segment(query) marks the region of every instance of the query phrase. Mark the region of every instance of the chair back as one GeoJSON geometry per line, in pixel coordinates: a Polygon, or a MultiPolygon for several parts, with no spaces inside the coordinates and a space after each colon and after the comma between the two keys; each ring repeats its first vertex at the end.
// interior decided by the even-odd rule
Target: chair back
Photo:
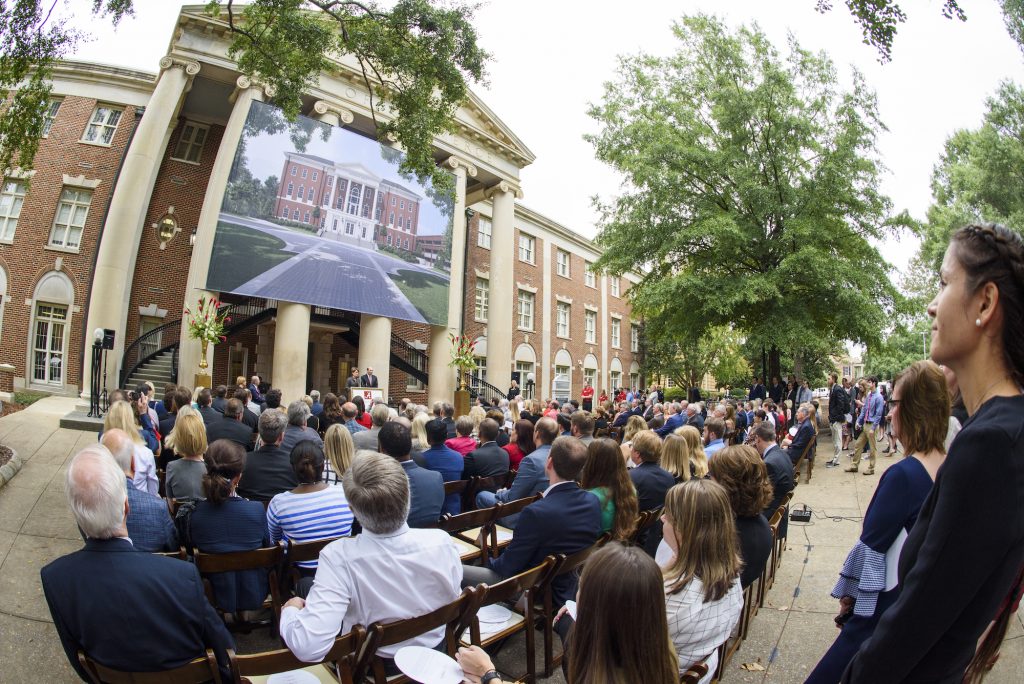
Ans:
{"type": "Polygon", "coordinates": [[[187,561],[187,553],[184,546],[180,546],[177,551],[153,552],[153,555],[161,556],[178,559],[187,561]]]}
{"type": "Polygon", "coordinates": [[[497,504],[496,519],[501,519],[521,512],[526,507],[542,498],[542,494],[538,493],[532,496],[526,497],[510,502],[497,504]]]}
{"type": "Polygon", "coordinates": [[[456,480],[454,481],[449,481],[444,483],[444,489],[445,495],[458,494],[463,494],[469,484],[469,480],[456,480]]]}
{"type": "Polygon", "coordinates": [[[214,590],[207,575],[217,573],[259,569],[267,569],[269,589],[274,618],[271,624],[272,628],[279,621],[282,606],[279,573],[284,561],[285,548],[281,543],[277,545],[249,551],[210,554],[194,550],[193,556],[196,566],[203,578],[204,587],[208,599],[213,607],[217,606],[214,590]]]}
{"type": "MultiPolygon", "coordinates": [[[[243,677],[268,675],[302,669],[311,665],[299,660],[288,648],[259,653],[236,656],[233,652],[229,652],[232,671],[236,684],[240,684],[243,677]]],[[[334,644],[324,657],[322,663],[334,663],[334,673],[342,684],[352,684],[354,661],[366,635],[366,630],[360,625],[356,625],[349,633],[336,637],[334,644]]]]}
{"type": "Polygon", "coordinates": [[[680,676],[680,684],[699,684],[701,679],[708,674],[707,656],[704,659],[692,665],[684,672],[680,676]]]}
{"type": "Polygon", "coordinates": [[[561,561],[558,566],[552,574],[552,578],[559,576],[575,571],[586,562],[586,561],[593,553],[610,540],[611,536],[609,533],[604,533],[596,540],[594,544],[581,550],[569,555],[559,554],[561,561]]]}
{"type": "Polygon", "coordinates": [[[397,684],[413,681],[404,676],[388,678],[385,673],[383,663],[376,653],[378,649],[408,640],[440,627],[445,627],[445,642],[448,655],[454,657],[458,646],[456,627],[465,620],[466,613],[476,613],[475,595],[470,590],[465,590],[456,600],[425,615],[396,621],[386,624],[378,622],[371,624],[367,630],[367,636],[359,650],[354,670],[354,681],[361,681],[364,675],[372,672],[372,680],[377,684],[397,684]]]}
{"type": "MultiPolygon", "coordinates": [[[[116,670],[100,664],[93,660],[82,651],[78,651],[78,661],[89,676],[94,684],[195,684],[212,681],[218,684],[222,682],[213,649],[206,649],[205,654],[179,667],[159,672],[132,672],[116,670]]],[[[228,657],[233,657],[233,651],[228,650],[228,657]]]]}
{"type": "Polygon", "coordinates": [[[629,537],[629,542],[634,545],[639,544],[640,540],[644,533],[652,527],[660,518],[664,509],[660,506],[659,508],[643,511],[639,513],[635,530],[629,537]]]}
{"type": "Polygon", "coordinates": [[[322,550],[329,544],[341,537],[334,537],[320,540],[306,542],[296,543],[289,539],[285,553],[285,557],[288,564],[292,565],[300,562],[317,561],[322,550]]]}
{"type": "Polygon", "coordinates": [[[548,578],[559,562],[555,556],[548,556],[541,564],[492,585],[482,584],[468,590],[475,595],[475,610],[465,616],[464,624],[459,624],[456,633],[461,635],[467,626],[471,629],[472,643],[479,644],[481,639],[479,622],[476,618],[476,612],[482,607],[499,603],[510,603],[523,596],[525,606],[532,606],[532,593],[539,587],[545,586],[548,578]]]}

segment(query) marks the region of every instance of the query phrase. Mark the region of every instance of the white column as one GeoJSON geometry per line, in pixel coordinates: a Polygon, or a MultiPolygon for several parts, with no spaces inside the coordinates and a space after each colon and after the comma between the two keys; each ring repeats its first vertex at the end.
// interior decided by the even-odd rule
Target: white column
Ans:
{"type": "Polygon", "coordinates": [[[278,302],[274,343],[272,385],[282,391],[282,406],[295,401],[308,392],[305,386],[308,353],[310,310],[309,305],[285,302],[278,302]]]}
{"type": "Polygon", "coordinates": [[[552,291],[552,246],[549,241],[543,240],[543,253],[538,247],[538,256],[542,261],[542,287],[543,291],[541,301],[536,304],[541,307],[540,316],[541,325],[538,331],[541,347],[540,357],[542,365],[541,372],[538,376],[538,388],[543,388],[543,392],[538,392],[538,398],[552,397],[552,383],[554,376],[554,357],[555,351],[552,346],[553,328],[551,321],[554,295],[552,291]]]}
{"type": "Polygon", "coordinates": [[[606,389],[611,397],[615,390],[610,387],[610,370],[609,365],[610,361],[609,352],[610,345],[609,336],[608,284],[608,279],[606,275],[601,275],[599,279],[601,308],[599,313],[600,325],[600,361],[601,365],[600,374],[601,387],[597,390],[606,389]]]}
{"type": "Polygon", "coordinates": [[[516,299],[514,276],[515,248],[514,239],[514,205],[517,189],[503,181],[488,190],[492,201],[492,235],[490,255],[490,281],[489,319],[487,346],[487,370],[488,382],[502,389],[510,383],[512,364],[512,330],[515,324],[513,303],[516,299]]]}
{"type": "Polygon", "coordinates": [[[375,374],[378,378],[378,386],[383,391],[385,400],[389,398],[390,354],[391,344],[391,318],[366,314],[362,314],[360,320],[360,335],[358,357],[358,367],[361,375],[365,374],[368,367],[373,368],[375,374]]]}
{"type": "Polygon", "coordinates": [[[455,372],[449,365],[451,344],[449,334],[460,335],[462,331],[463,307],[463,296],[466,278],[465,254],[468,228],[465,213],[465,203],[467,176],[476,177],[477,167],[466,161],[453,156],[446,161],[455,176],[455,195],[450,262],[450,279],[447,326],[431,326],[431,333],[428,366],[429,385],[427,389],[430,401],[452,401],[456,385],[455,372]]]}
{"type": "MultiPolygon", "coordinates": [[[[195,242],[193,246],[186,286],[184,307],[193,309],[201,297],[220,296],[206,289],[206,285],[216,229],[223,199],[231,169],[252,101],[262,101],[264,91],[253,84],[247,76],[240,76],[236,83],[237,88],[232,95],[234,104],[223,133],[207,186],[197,225],[195,242]]],[[[183,312],[180,338],[178,382],[191,388],[194,375],[198,372],[201,353],[201,346],[199,342],[188,337],[186,318],[183,312]]],[[[209,349],[207,374],[213,374],[212,345],[209,349]]]]}
{"type": "MultiPolygon", "coordinates": [[[[95,328],[107,328],[115,330],[115,347],[109,355],[108,374],[111,390],[118,381],[124,348],[130,289],[144,221],[156,174],[163,155],[169,129],[174,125],[183,94],[200,67],[198,62],[166,56],[160,60],[161,72],[152,95],[127,151],[111,199],[98,250],[88,306],[86,330],[87,349],[95,328]]],[[[91,364],[83,363],[83,398],[88,398],[91,385],[91,364]]]]}

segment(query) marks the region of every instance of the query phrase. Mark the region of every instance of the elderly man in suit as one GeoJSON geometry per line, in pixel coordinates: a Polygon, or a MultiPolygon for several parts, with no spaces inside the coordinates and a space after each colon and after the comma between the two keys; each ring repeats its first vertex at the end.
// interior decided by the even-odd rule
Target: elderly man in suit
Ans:
{"type": "Polygon", "coordinates": [[[353,443],[356,450],[369,450],[374,451],[378,450],[378,436],[381,429],[388,421],[390,416],[390,412],[386,404],[375,404],[370,411],[370,415],[372,427],[370,429],[357,432],[353,434],[353,443]]]}
{"type": "Polygon", "coordinates": [[[479,425],[478,432],[480,446],[468,453],[465,458],[462,480],[475,476],[486,477],[504,476],[509,470],[510,462],[508,453],[497,445],[496,440],[500,429],[497,422],[489,418],[485,418],[479,425]]]}
{"type": "Polygon", "coordinates": [[[374,388],[378,387],[378,377],[375,375],[372,367],[367,367],[365,373],[360,378],[361,387],[367,387],[374,388]]]}
{"type": "Polygon", "coordinates": [[[409,479],[410,495],[410,506],[407,520],[409,527],[429,527],[435,524],[440,518],[445,497],[443,476],[438,472],[420,467],[411,458],[412,439],[410,429],[396,420],[385,424],[380,430],[378,435],[380,452],[392,457],[400,463],[409,479]]]}
{"type": "MultiPolygon", "coordinates": [[[[787,454],[794,466],[816,435],[813,424],[810,419],[811,407],[806,403],[800,405],[796,412],[797,432],[792,438],[788,438],[783,441],[782,446],[787,448],[787,454]]],[[[807,459],[813,459],[814,453],[808,450],[807,459]]]]}
{"type": "Polygon", "coordinates": [[[299,484],[290,460],[290,453],[281,448],[287,423],[287,417],[279,411],[269,411],[261,414],[259,421],[259,434],[263,444],[257,449],[247,453],[237,491],[240,496],[262,502],[268,502],[279,493],[293,489],[299,484]]]}
{"type": "Polygon", "coordinates": [[[771,501],[762,513],[766,518],[770,519],[787,495],[795,487],[793,465],[789,458],[776,442],[776,435],[774,429],[769,422],[765,421],[752,429],[754,438],[754,446],[761,455],[765,463],[769,479],[773,488],[773,497],[771,501]]]}
{"type": "Polygon", "coordinates": [[[666,410],[667,416],[661,426],[655,429],[656,434],[663,439],[676,430],[686,424],[686,415],[682,406],[677,402],[669,403],[666,410]]]}
{"type": "Polygon", "coordinates": [[[128,482],[127,490],[129,510],[126,520],[128,535],[136,549],[147,552],[173,551],[178,549],[177,535],[164,500],[147,492],[138,489],[132,484],[134,476],[134,443],[127,433],[119,429],[114,428],[104,432],[101,442],[111,453],[117,465],[124,472],[128,482]]]}
{"type": "Polygon", "coordinates": [[[78,526],[87,539],[83,548],[49,563],[41,571],[42,586],[55,627],[71,666],[84,681],[92,680],[78,660],[77,651],[82,651],[95,661],[113,669],[136,672],[160,672],[179,667],[213,648],[225,682],[231,680],[226,651],[235,646],[220,617],[206,599],[200,574],[193,564],[138,551],[129,535],[126,520],[129,514],[128,481],[109,451],[101,444],[89,445],[75,456],[67,471],[65,489],[78,526]]]}
{"type": "MultiPolygon", "coordinates": [[[[537,565],[551,554],[571,554],[591,546],[602,533],[600,505],[596,496],[579,488],[575,482],[587,458],[587,449],[578,439],[571,437],[558,437],[552,445],[545,464],[545,472],[550,484],[544,492],[542,499],[523,509],[511,543],[498,558],[490,562],[490,567],[464,566],[463,586],[474,586],[481,583],[493,584],[537,565]]],[[[575,596],[577,582],[576,573],[567,573],[554,579],[551,586],[556,605],[560,606],[575,596]]]]}

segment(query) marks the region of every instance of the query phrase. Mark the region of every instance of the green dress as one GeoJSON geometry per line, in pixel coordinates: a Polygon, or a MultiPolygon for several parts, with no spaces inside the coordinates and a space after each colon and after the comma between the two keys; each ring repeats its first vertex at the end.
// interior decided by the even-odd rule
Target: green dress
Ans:
{"type": "Polygon", "coordinates": [[[600,503],[602,519],[602,533],[611,532],[614,523],[615,513],[615,504],[610,495],[610,491],[608,487],[598,487],[587,491],[594,494],[598,499],[600,503]]]}

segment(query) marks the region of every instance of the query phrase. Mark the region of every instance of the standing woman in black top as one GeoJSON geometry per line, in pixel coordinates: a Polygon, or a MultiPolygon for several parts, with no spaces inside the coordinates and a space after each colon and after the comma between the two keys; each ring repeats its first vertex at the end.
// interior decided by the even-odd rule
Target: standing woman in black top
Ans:
{"type": "Polygon", "coordinates": [[[898,576],[903,591],[844,673],[843,682],[979,682],[1005,634],[1024,564],[1024,360],[1024,245],[1019,235],[999,225],[984,224],[964,227],[953,234],[942,264],[940,290],[927,310],[932,319],[932,359],[954,371],[969,417],[953,444],[901,553],[898,576]]]}

